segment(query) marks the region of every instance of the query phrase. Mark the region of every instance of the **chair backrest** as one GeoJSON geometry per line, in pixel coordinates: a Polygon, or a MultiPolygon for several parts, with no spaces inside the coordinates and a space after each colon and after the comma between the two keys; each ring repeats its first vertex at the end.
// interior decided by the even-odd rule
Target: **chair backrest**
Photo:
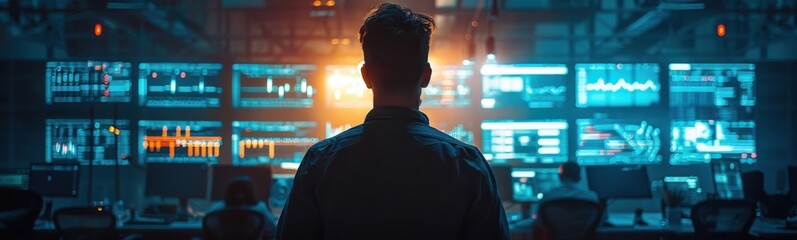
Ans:
{"type": "Polygon", "coordinates": [[[205,216],[203,220],[203,229],[207,239],[237,239],[244,240],[248,239],[255,240],[260,238],[264,230],[265,218],[260,212],[247,209],[225,209],[219,211],[213,212],[205,216]]]}
{"type": "Polygon", "coordinates": [[[43,202],[41,195],[32,191],[16,189],[0,188],[0,217],[0,225],[5,226],[0,233],[0,239],[10,239],[17,238],[21,239],[28,238],[32,233],[35,222],[42,208],[43,202]]]}
{"type": "Polygon", "coordinates": [[[60,235],[65,239],[115,239],[116,230],[116,219],[113,214],[106,210],[101,211],[96,208],[84,207],[74,207],[72,208],[65,208],[55,211],[53,218],[55,226],[60,235]]]}
{"type": "Polygon", "coordinates": [[[742,174],[742,181],[745,199],[753,201],[761,201],[766,195],[764,188],[764,176],[763,172],[759,171],[750,171],[742,174]]]}
{"type": "Polygon", "coordinates": [[[756,205],[754,202],[743,200],[710,200],[699,203],[692,208],[691,212],[691,216],[695,232],[699,236],[709,237],[714,236],[747,236],[755,218],[756,205]]]}
{"type": "Polygon", "coordinates": [[[594,235],[597,227],[601,219],[602,211],[598,204],[592,201],[571,199],[561,199],[542,203],[538,210],[540,222],[545,235],[547,239],[554,240],[579,239],[591,239],[594,235]]]}

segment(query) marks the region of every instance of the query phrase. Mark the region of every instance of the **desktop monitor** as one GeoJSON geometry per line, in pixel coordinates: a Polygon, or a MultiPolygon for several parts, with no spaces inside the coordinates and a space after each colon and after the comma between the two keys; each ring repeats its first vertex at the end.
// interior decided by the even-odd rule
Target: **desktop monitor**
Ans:
{"type": "Polygon", "coordinates": [[[79,176],[80,169],[78,164],[31,164],[29,175],[29,189],[40,194],[40,195],[50,197],[76,197],[80,186],[79,181],[80,177],[79,176]]]}
{"type": "Polygon", "coordinates": [[[545,193],[556,187],[560,184],[558,173],[558,168],[547,167],[543,168],[535,167],[514,167],[506,165],[492,165],[492,169],[501,199],[506,201],[521,202],[538,202],[543,198],[545,193]]]}
{"type": "Polygon", "coordinates": [[[0,188],[23,189],[28,189],[29,177],[29,169],[24,168],[22,169],[0,169],[0,188]]]}
{"type": "Polygon", "coordinates": [[[713,174],[716,194],[719,199],[744,199],[744,192],[742,180],[742,174],[740,166],[740,161],[737,159],[715,159],[711,161],[712,172],[713,174]]]}
{"type": "Polygon", "coordinates": [[[221,200],[225,198],[228,185],[237,177],[242,176],[248,176],[253,181],[257,200],[268,201],[272,180],[271,168],[267,166],[213,166],[212,177],[211,200],[221,200]]]}
{"type": "Polygon", "coordinates": [[[589,188],[593,191],[595,191],[600,199],[630,199],[651,198],[651,186],[647,171],[645,166],[627,165],[616,165],[614,166],[591,166],[586,168],[586,172],[589,188]]]}
{"type": "Polygon", "coordinates": [[[664,186],[663,186],[667,191],[678,192],[682,193],[684,197],[684,200],[681,205],[685,207],[692,206],[703,200],[703,190],[700,186],[699,179],[697,176],[665,176],[663,180],[664,186]]]}
{"type": "Polygon", "coordinates": [[[174,197],[183,199],[192,198],[205,198],[207,194],[208,172],[208,165],[204,163],[149,163],[147,166],[146,183],[146,196],[174,197]]]}

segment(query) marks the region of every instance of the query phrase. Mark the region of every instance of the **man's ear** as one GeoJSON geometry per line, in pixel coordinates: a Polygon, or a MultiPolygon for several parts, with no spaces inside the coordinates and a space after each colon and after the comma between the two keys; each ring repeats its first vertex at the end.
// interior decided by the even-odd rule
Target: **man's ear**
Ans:
{"type": "Polygon", "coordinates": [[[364,64],[363,64],[360,69],[363,80],[368,89],[372,89],[372,80],[368,73],[368,71],[366,67],[368,65],[364,64]]]}
{"type": "Polygon", "coordinates": [[[429,84],[431,79],[432,69],[429,63],[428,62],[424,65],[421,77],[421,86],[422,88],[426,88],[429,84]]]}

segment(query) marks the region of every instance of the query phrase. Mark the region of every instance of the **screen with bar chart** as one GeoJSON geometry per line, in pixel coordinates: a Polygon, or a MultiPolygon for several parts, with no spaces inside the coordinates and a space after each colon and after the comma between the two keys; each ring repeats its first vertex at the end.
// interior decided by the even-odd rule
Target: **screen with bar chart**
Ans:
{"type": "Polygon", "coordinates": [[[576,154],[578,163],[582,165],[640,164],[654,164],[661,163],[663,157],[660,153],[661,147],[661,129],[643,120],[586,119],[579,119],[575,122],[578,128],[578,138],[576,154]]]}
{"type": "Polygon", "coordinates": [[[568,159],[567,144],[567,133],[568,125],[566,120],[551,120],[517,121],[488,120],[481,123],[483,145],[482,143],[482,150],[486,159],[496,163],[500,163],[515,159],[527,163],[555,163],[566,162],[568,159]]]}
{"type": "Polygon", "coordinates": [[[292,170],[296,170],[308,149],[314,144],[319,141],[316,130],[317,126],[316,122],[312,121],[293,121],[289,122],[273,121],[233,121],[232,147],[233,159],[233,165],[252,165],[269,164],[275,167],[292,170]]]}
{"type": "Polygon", "coordinates": [[[370,108],[372,104],[373,95],[370,89],[367,88],[361,76],[360,70],[360,66],[354,65],[330,65],[326,67],[326,103],[328,107],[337,108],[370,108]]]}
{"type": "Polygon", "coordinates": [[[223,65],[215,63],[141,63],[139,66],[139,105],[149,107],[197,108],[215,107],[219,107],[223,88],[220,84],[220,76],[223,65]]]}
{"type": "Polygon", "coordinates": [[[422,107],[466,107],[470,105],[471,88],[469,84],[475,82],[473,66],[461,66],[451,65],[449,66],[432,66],[433,71],[429,85],[422,90],[422,107]]]}
{"type": "Polygon", "coordinates": [[[130,102],[131,98],[131,63],[127,62],[115,62],[86,61],[82,62],[47,62],[46,67],[45,100],[47,104],[58,103],[99,102],[130,102]]]}
{"type": "Polygon", "coordinates": [[[329,138],[333,137],[362,123],[363,122],[336,122],[329,121],[325,122],[325,138],[329,138]]]}
{"type": "Polygon", "coordinates": [[[568,70],[567,66],[563,64],[529,64],[499,65],[487,64],[482,67],[480,71],[482,76],[482,93],[481,106],[486,109],[519,107],[524,108],[551,108],[563,106],[566,101],[567,97],[566,81],[568,70]]]}
{"type": "Polygon", "coordinates": [[[232,64],[232,81],[233,107],[240,108],[309,108],[313,107],[313,98],[316,93],[317,87],[317,82],[313,79],[316,68],[314,65],[305,65],[301,64],[291,65],[256,64],[232,64]]]}
{"type": "Polygon", "coordinates": [[[77,162],[83,165],[89,165],[89,160],[93,159],[93,165],[115,165],[118,159],[120,165],[129,165],[127,157],[131,154],[131,147],[130,140],[131,134],[129,120],[94,119],[93,123],[90,119],[46,119],[45,144],[45,161],[49,163],[68,162],[77,162]]]}
{"type": "Polygon", "coordinates": [[[576,106],[581,108],[588,107],[640,107],[657,105],[660,101],[660,93],[661,85],[659,79],[660,68],[658,64],[648,63],[640,63],[636,64],[624,63],[603,63],[599,64],[575,64],[576,78],[576,106]]]}
{"type": "Polygon", "coordinates": [[[222,126],[221,122],[215,121],[161,121],[141,120],[139,123],[139,139],[141,143],[139,146],[139,156],[143,161],[148,162],[185,163],[217,163],[221,154],[220,149],[223,142],[220,134],[222,126]]]}
{"type": "Polygon", "coordinates": [[[713,159],[725,158],[728,159],[738,159],[743,163],[755,163],[757,156],[756,150],[755,129],[755,121],[750,120],[746,121],[697,120],[673,120],[671,124],[671,153],[670,164],[677,165],[681,164],[702,163],[709,163],[713,159]]]}
{"type": "Polygon", "coordinates": [[[724,107],[745,107],[749,108],[755,106],[756,102],[755,87],[755,64],[700,64],[674,63],[669,65],[670,85],[670,106],[675,107],[705,107],[709,106],[724,107]]]}

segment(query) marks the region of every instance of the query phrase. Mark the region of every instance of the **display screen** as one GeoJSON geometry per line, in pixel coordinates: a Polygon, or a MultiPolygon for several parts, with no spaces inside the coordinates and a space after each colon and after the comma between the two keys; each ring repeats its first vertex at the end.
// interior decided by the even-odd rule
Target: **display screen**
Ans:
{"type": "Polygon", "coordinates": [[[347,66],[341,65],[336,66],[326,66],[326,103],[328,107],[337,108],[370,108],[372,104],[373,95],[371,90],[367,88],[361,75],[359,66],[351,65],[347,66]]]}
{"type": "Polygon", "coordinates": [[[755,121],[734,121],[704,120],[688,121],[672,120],[671,143],[671,154],[670,163],[676,165],[680,164],[701,163],[709,163],[712,159],[725,158],[735,158],[747,163],[753,163],[757,157],[756,151],[755,128],[755,121]]]}
{"type": "Polygon", "coordinates": [[[315,65],[281,65],[259,64],[233,64],[233,74],[232,78],[233,96],[233,107],[252,108],[309,108],[313,106],[313,98],[317,89],[316,81],[312,80],[313,75],[316,69],[315,65]]]}
{"type": "Polygon", "coordinates": [[[307,151],[311,146],[319,141],[316,132],[317,122],[309,121],[297,121],[289,122],[267,121],[234,121],[232,140],[234,144],[232,150],[234,158],[233,165],[253,165],[268,164],[285,169],[289,169],[293,170],[297,169],[307,151]]]}
{"type": "Polygon", "coordinates": [[[140,63],[139,68],[139,102],[140,106],[153,107],[198,108],[215,107],[219,107],[222,94],[222,90],[220,78],[221,71],[223,67],[222,64],[210,63],[140,63]]]}
{"type": "Polygon", "coordinates": [[[471,103],[470,97],[472,88],[467,84],[475,81],[474,72],[472,66],[432,66],[433,70],[429,85],[422,90],[422,107],[468,107],[471,103]]]}
{"type": "Polygon", "coordinates": [[[643,120],[621,120],[599,119],[578,119],[576,123],[578,127],[578,148],[576,152],[577,160],[581,165],[638,164],[649,164],[660,163],[662,159],[660,152],[661,146],[661,131],[658,127],[654,126],[643,120]]]}
{"type": "Polygon", "coordinates": [[[563,106],[566,101],[567,95],[566,81],[568,70],[567,66],[563,64],[532,64],[498,65],[488,64],[483,66],[481,70],[482,80],[482,93],[481,106],[486,109],[495,108],[510,108],[514,107],[529,108],[551,108],[563,106]]]}
{"type": "Polygon", "coordinates": [[[89,161],[93,158],[93,165],[116,165],[118,160],[120,165],[129,165],[128,157],[131,152],[131,148],[130,140],[131,134],[129,120],[94,119],[94,123],[87,119],[46,119],[45,144],[45,161],[49,163],[54,162],[77,162],[83,165],[90,165],[89,161]]]}
{"type": "Polygon", "coordinates": [[[576,89],[577,107],[624,107],[647,106],[657,105],[660,101],[660,93],[661,85],[659,79],[659,75],[660,69],[658,64],[645,63],[641,64],[607,63],[599,64],[576,64],[576,89]]]}
{"type": "Polygon", "coordinates": [[[470,145],[474,145],[474,130],[478,128],[475,124],[459,123],[440,122],[436,121],[432,121],[429,125],[435,128],[462,142],[470,145]]]}
{"type": "Polygon", "coordinates": [[[513,201],[518,202],[536,202],[542,200],[545,193],[559,186],[560,184],[558,170],[558,168],[512,168],[511,172],[513,195],[513,201]]]}
{"type": "Polygon", "coordinates": [[[716,159],[716,160],[711,161],[716,193],[719,199],[744,199],[744,192],[740,166],[739,161],[737,160],[716,159]]]}
{"type": "Polygon", "coordinates": [[[47,62],[46,67],[46,100],[46,104],[59,103],[96,102],[130,102],[131,96],[131,63],[127,62],[114,62],[86,61],[84,62],[47,62]]]}
{"type": "Polygon", "coordinates": [[[222,122],[214,121],[155,121],[143,120],[139,122],[139,139],[143,142],[139,149],[139,157],[147,163],[153,162],[174,163],[217,163],[220,155],[220,148],[223,143],[221,135],[222,122]]]}
{"type": "Polygon", "coordinates": [[[335,123],[327,121],[325,124],[325,138],[330,138],[335,136],[347,130],[360,124],[362,123],[335,123]]]}
{"type": "Polygon", "coordinates": [[[696,176],[664,176],[664,186],[666,190],[672,193],[680,193],[684,198],[681,204],[682,207],[690,207],[704,200],[704,196],[703,191],[699,183],[699,178],[696,176]]]}
{"type": "Polygon", "coordinates": [[[0,188],[21,189],[25,190],[28,189],[29,179],[29,168],[22,168],[20,169],[0,169],[0,188]]]}
{"type": "Polygon", "coordinates": [[[755,64],[698,64],[674,63],[669,65],[670,85],[670,105],[676,107],[703,107],[707,106],[726,107],[752,107],[756,105],[755,86],[755,64]]]}
{"type": "Polygon", "coordinates": [[[525,163],[558,163],[568,161],[567,144],[567,131],[568,125],[566,120],[543,120],[541,121],[486,121],[481,124],[483,144],[482,149],[486,159],[495,162],[504,162],[511,159],[518,159],[525,163]]]}

